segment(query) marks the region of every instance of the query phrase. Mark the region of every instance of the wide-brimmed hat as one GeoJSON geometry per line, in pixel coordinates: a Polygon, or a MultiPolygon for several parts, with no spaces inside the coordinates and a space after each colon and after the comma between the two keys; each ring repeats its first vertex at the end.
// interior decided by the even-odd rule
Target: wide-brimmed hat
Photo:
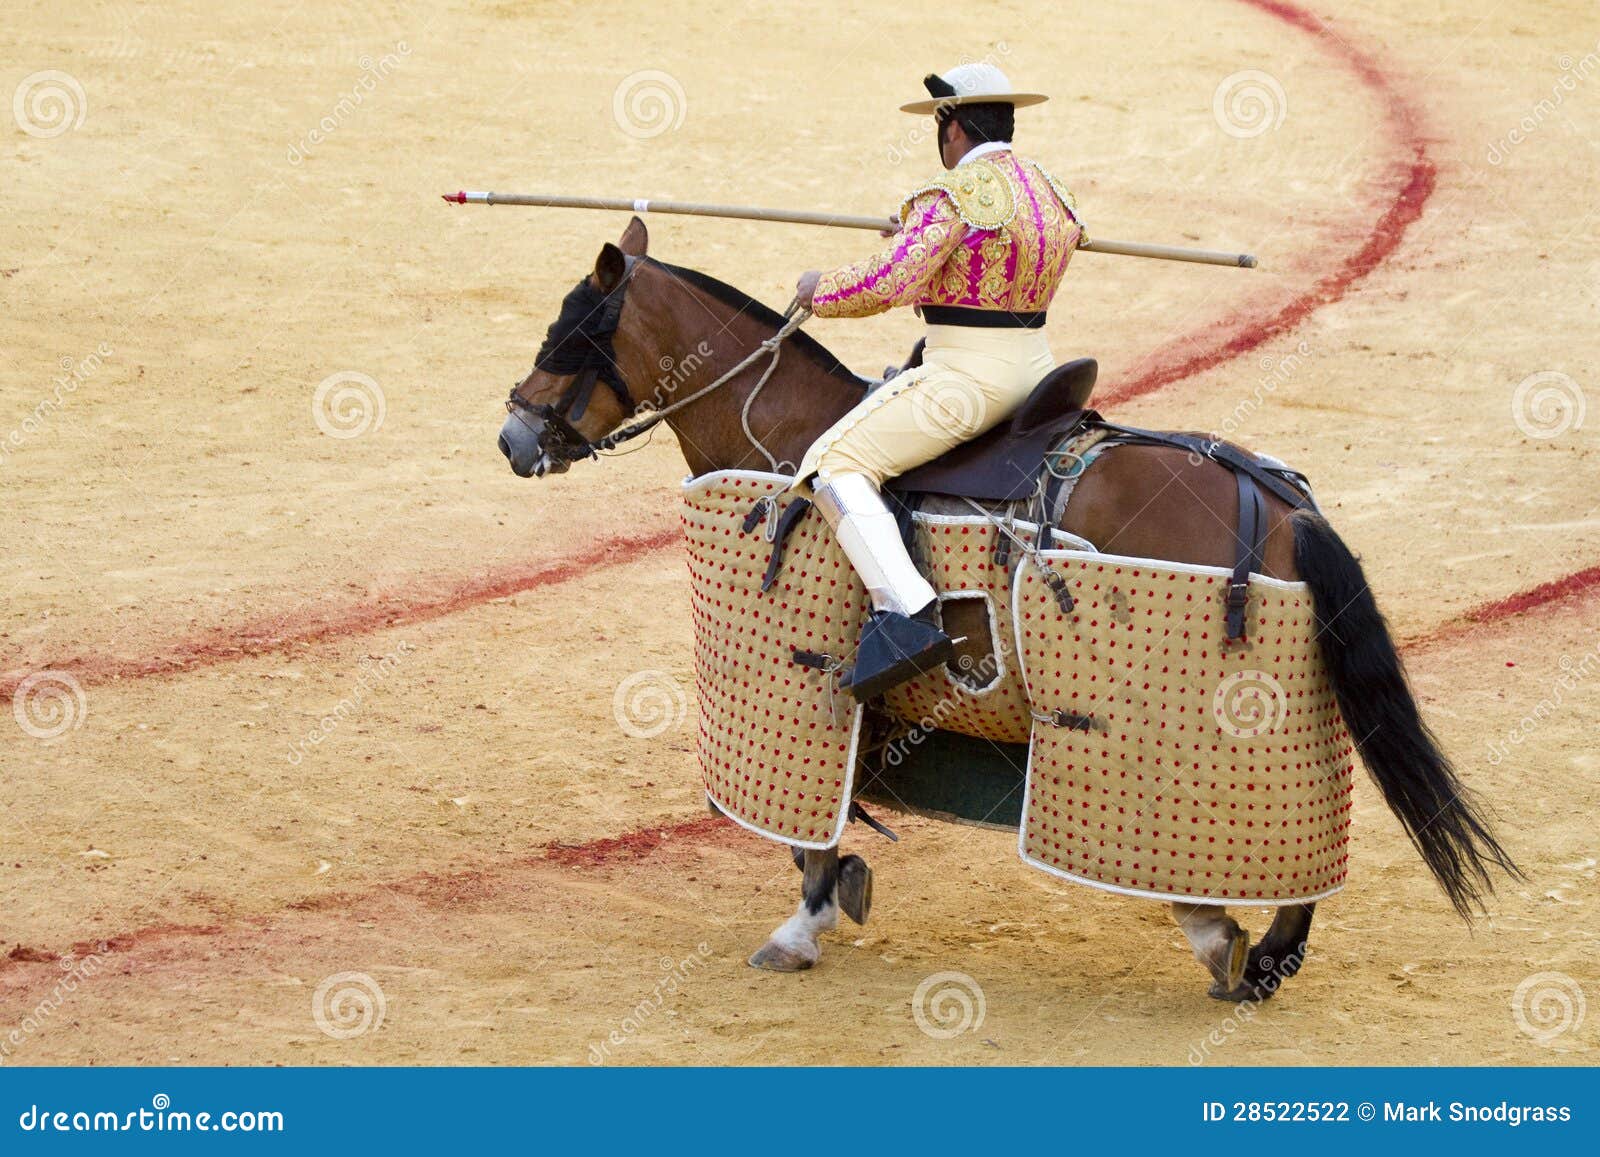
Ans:
{"type": "Polygon", "coordinates": [[[931,74],[923,80],[931,98],[901,105],[901,110],[912,114],[929,114],[941,109],[981,103],[1003,103],[1018,107],[1036,105],[1049,99],[1043,94],[1014,92],[1008,78],[998,67],[985,61],[958,65],[942,74],[931,74]]]}

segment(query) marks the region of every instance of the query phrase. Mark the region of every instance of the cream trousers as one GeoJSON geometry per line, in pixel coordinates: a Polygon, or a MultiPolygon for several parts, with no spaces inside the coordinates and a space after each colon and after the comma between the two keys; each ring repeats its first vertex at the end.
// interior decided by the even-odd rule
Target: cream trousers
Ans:
{"type": "Polygon", "coordinates": [[[1002,329],[929,325],[922,365],[895,376],[843,416],[809,448],[796,474],[797,485],[807,485],[814,474],[822,481],[843,473],[860,473],[879,485],[974,438],[1008,418],[1055,363],[1042,330],[1002,329]]]}

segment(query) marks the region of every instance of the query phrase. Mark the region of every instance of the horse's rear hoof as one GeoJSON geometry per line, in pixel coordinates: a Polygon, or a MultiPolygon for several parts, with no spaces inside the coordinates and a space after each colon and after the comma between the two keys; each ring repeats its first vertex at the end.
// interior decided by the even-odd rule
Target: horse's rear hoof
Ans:
{"type": "Polygon", "coordinates": [[[748,963],[751,967],[778,972],[791,973],[810,969],[816,961],[818,955],[808,955],[791,947],[785,946],[773,941],[769,941],[749,958],[748,963]]]}
{"type": "Polygon", "coordinates": [[[852,855],[841,860],[838,888],[838,901],[841,910],[857,924],[866,924],[872,904],[872,872],[861,857],[852,855]]]}

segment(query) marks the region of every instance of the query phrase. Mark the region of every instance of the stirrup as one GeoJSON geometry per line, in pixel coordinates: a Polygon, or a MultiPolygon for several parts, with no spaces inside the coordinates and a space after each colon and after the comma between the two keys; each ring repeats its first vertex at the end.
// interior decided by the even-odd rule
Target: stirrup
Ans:
{"type": "Polygon", "coordinates": [[[858,701],[866,701],[920,674],[943,665],[955,657],[955,643],[940,627],[922,619],[886,611],[875,611],[870,614],[862,632],[853,668],[840,681],[858,701]]]}

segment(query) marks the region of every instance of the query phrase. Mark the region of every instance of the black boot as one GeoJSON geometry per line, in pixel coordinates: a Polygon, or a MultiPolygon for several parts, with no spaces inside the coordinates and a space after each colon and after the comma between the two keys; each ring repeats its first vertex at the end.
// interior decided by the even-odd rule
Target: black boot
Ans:
{"type": "Polygon", "coordinates": [[[872,611],[862,631],[853,668],[841,682],[859,702],[868,700],[901,683],[950,661],[955,656],[955,644],[939,626],[938,604],[936,600],[912,616],[885,611],[872,611]]]}

